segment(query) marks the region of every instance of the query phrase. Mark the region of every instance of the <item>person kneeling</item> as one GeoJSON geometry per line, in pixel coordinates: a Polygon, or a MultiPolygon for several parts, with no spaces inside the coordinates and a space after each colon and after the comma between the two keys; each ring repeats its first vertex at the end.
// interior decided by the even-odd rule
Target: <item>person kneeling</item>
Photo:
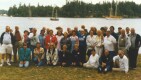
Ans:
{"type": "Polygon", "coordinates": [[[28,47],[27,49],[27,43],[23,43],[23,48],[20,48],[19,52],[18,53],[20,64],[19,62],[19,67],[28,67],[29,65],[29,63],[31,55],[31,51],[28,47]]]}
{"type": "Polygon", "coordinates": [[[113,71],[125,71],[123,72],[128,73],[129,68],[128,59],[124,54],[124,51],[120,50],[118,51],[118,55],[113,58],[113,61],[115,65],[118,64],[119,64],[119,68],[113,68],[113,71]]]}
{"type": "Polygon", "coordinates": [[[70,66],[71,64],[71,55],[69,51],[67,51],[67,45],[63,45],[63,49],[64,50],[60,51],[59,56],[59,62],[61,66],[70,66]]]}
{"type": "Polygon", "coordinates": [[[102,54],[99,60],[99,63],[98,72],[102,73],[103,71],[105,73],[112,70],[112,61],[113,63],[112,59],[112,55],[111,57],[108,50],[105,50],[103,56],[102,54]]]}
{"type": "Polygon", "coordinates": [[[58,59],[58,54],[57,49],[56,49],[54,44],[52,42],[49,46],[49,48],[46,53],[47,64],[50,65],[57,65],[58,59]]]}
{"type": "Polygon", "coordinates": [[[43,64],[44,54],[44,50],[41,46],[40,48],[40,44],[39,41],[36,45],[36,48],[34,50],[34,61],[37,66],[38,68],[38,66],[42,66],[43,64]]]}
{"type": "Polygon", "coordinates": [[[83,66],[87,68],[98,68],[99,62],[99,55],[97,54],[96,53],[94,49],[91,51],[91,54],[87,63],[84,63],[83,66]]]}
{"type": "Polygon", "coordinates": [[[77,44],[74,45],[74,50],[72,52],[72,58],[73,56],[72,65],[75,66],[81,66],[82,62],[82,54],[80,54],[79,45],[77,44]]]}

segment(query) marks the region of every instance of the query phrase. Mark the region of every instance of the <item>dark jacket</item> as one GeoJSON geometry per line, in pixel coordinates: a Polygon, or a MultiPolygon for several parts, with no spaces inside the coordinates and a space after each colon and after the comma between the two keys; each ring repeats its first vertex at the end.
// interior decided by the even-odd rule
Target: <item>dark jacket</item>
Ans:
{"type": "Polygon", "coordinates": [[[72,57],[70,52],[69,51],[65,51],[64,53],[64,51],[60,51],[59,56],[59,62],[61,63],[65,62],[68,66],[71,62],[71,57],[72,57]]]}
{"type": "Polygon", "coordinates": [[[99,64],[102,65],[102,62],[107,64],[105,65],[108,66],[112,69],[112,63],[113,61],[111,56],[110,55],[110,54],[106,56],[104,55],[102,55],[99,60],[99,64]]]}

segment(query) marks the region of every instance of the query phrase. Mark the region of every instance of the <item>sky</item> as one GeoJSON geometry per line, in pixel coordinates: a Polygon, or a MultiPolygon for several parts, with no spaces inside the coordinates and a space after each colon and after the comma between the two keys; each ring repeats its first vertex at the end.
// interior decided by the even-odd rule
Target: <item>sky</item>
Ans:
{"type": "MultiPolygon", "coordinates": [[[[19,5],[19,3],[25,4],[23,3],[27,4],[31,3],[29,4],[34,5],[36,6],[39,2],[40,5],[54,5],[55,6],[56,5],[61,7],[62,6],[66,4],[66,0],[0,0],[0,9],[8,10],[9,8],[10,7],[14,5],[19,5]]],[[[79,1],[83,1],[87,3],[88,3],[92,2],[93,4],[101,2],[102,3],[104,1],[113,1],[111,0],[81,0],[79,1]]],[[[133,1],[137,3],[137,4],[141,4],[141,0],[117,0],[120,1],[133,1]]],[[[70,1],[74,1],[72,0],[67,0],[70,1]]]]}

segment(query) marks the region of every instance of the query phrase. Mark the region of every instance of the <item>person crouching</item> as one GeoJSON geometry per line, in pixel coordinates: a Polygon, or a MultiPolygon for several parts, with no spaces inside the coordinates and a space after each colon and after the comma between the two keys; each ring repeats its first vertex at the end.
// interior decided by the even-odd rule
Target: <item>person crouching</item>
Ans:
{"type": "Polygon", "coordinates": [[[47,65],[57,65],[58,59],[58,52],[56,48],[55,49],[55,44],[53,43],[52,42],[49,46],[49,48],[46,53],[47,65]]]}
{"type": "Polygon", "coordinates": [[[113,63],[112,59],[112,55],[111,57],[108,50],[105,50],[103,56],[102,54],[99,60],[99,64],[98,71],[100,73],[104,72],[105,73],[112,70],[112,61],[113,63]]]}
{"type": "Polygon", "coordinates": [[[37,67],[42,66],[44,62],[43,63],[44,55],[44,50],[41,46],[40,48],[40,44],[41,43],[37,42],[36,47],[34,50],[34,61],[37,66],[37,67]]]}
{"type": "Polygon", "coordinates": [[[91,54],[88,61],[86,62],[88,63],[84,63],[83,66],[87,68],[98,68],[99,64],[99,55],[97,54],[96,53],[94,49],[92,49],[91,54]]]}
{"type": "Polygon", "coordinates": [[[31,52],[30,48],[27,48],[27,43],[23,43],[23,47],[19,49],[18,55],[19,57],[19,67],[28,67],[30,62],[29,63],[31,56],[31,52]]]}

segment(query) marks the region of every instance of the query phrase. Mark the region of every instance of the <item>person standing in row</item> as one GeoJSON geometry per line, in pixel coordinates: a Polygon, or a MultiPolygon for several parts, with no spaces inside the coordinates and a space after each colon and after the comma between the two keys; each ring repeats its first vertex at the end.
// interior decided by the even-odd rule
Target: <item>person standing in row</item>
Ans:
{"type": "Polygon", "coordinates": [[[57,39],[55,35],[53,34],[53,30],[50,30],[49,33],[45,38],[46,49],[48,50],[49,46],[51,43],[55,44],[56,47],[57,43],[57,39]]]}
{"type": "Polygon", "coordinates": [[[14,57],[14,62],[17,62],[17,53],[20,48],[21,48],[23,43],[22,42],[22,38],[21,34],[19,30],[19,27],[17,26],[15,26],[14,39],[15,37],[15,43],[13,47],[14,57]]]}
{"type": "Polygon", "coordinates": [[[96,43],[95,50],[98,55],[99,55],[100,57],[103,52],[103,46],[104,38],[101,30],[99,30],[98,29],[97,34],[95,38],[96,43]]]}
{"type": "Polygon", "coordinates": [[[106,35],[104,39],[104,48],[109,51],[110,54],[113,58],[116,54],[115,51],[115,47],[114,47],[116,43],[116,39],[111,35],[110,34],[110,30],[107,30],[106,35]]]}
{"type": "Polygon", "coordinates": [[[123,50],[126,56],[128,57],[128,54],[127,53],[131,45],[131,42],[129,37],[127,35],[126,37],[125,30],[122,29],[121,32],[121,34],[118,39],[118,50],[123,50]]]}
{"type": "Polygon", "coordinates": [[[80,53],[82,56],[82,62],[85,63],[86,61],[86,46],[87,48],[86,41],[86,34],[84,34],[85,32],[82,28],[82,31],[81,29],[78,35],[79,43],[79,47],[80,53]]]}
{"type": "Polygon", "coordinates": [[[96,45],[94,33],[91,29],[90,34],[91,35],[88,35],[86,39],[87,47],[87,51],[88,59],[90,57],[91,53],[92,50],[95,49],[95,45],[96,45]]]}
{"type": "Polygon", "coordinates": [[[37,29],[35,28],[31,29],[34,31],[28,35],[30,36],[28,36],[30,40],[30,48],[32,52],[32,61],[34,58],[34,50],[36,47],[37,42],[39,42],[39,41],[36,31],[37,33],[37,29]]]}
{"type": "Polygon", "coordinates": [[[11,63],[10,65],[10,60],[11,56],[14,43],[15,43],[13,34],[10,32],[10,26],[6,26],[6,31],[2,33],[0,42],[2,46],[2,52],[1,65],[0,66],[3,66],[4,64],[4,58],[6,54],[7,61],[7,65],[9,65],[10,67],[11,63]]]}
{"type": "Polygon", "coordinates": [[[70,37],[68,37],[68,33],[66,32],[64,32],[64,37],[60,40],[61,50],[63,49],[63,45],[67,45],[67,49],[70,53],[71,50],[71,47],[72,43],[70,37]]]}
{"type": "Polygon", "coordinates": [[[136,33],[134,28],[131,28],[131,34],[129,35],[131,42],[131,47],[129,49],[129,55],[128,53],[129,57],[129,67],[132,69],[136,69],[137,62],[138,52],[141,45],[141,39],[140,35],[136,33]]]}

